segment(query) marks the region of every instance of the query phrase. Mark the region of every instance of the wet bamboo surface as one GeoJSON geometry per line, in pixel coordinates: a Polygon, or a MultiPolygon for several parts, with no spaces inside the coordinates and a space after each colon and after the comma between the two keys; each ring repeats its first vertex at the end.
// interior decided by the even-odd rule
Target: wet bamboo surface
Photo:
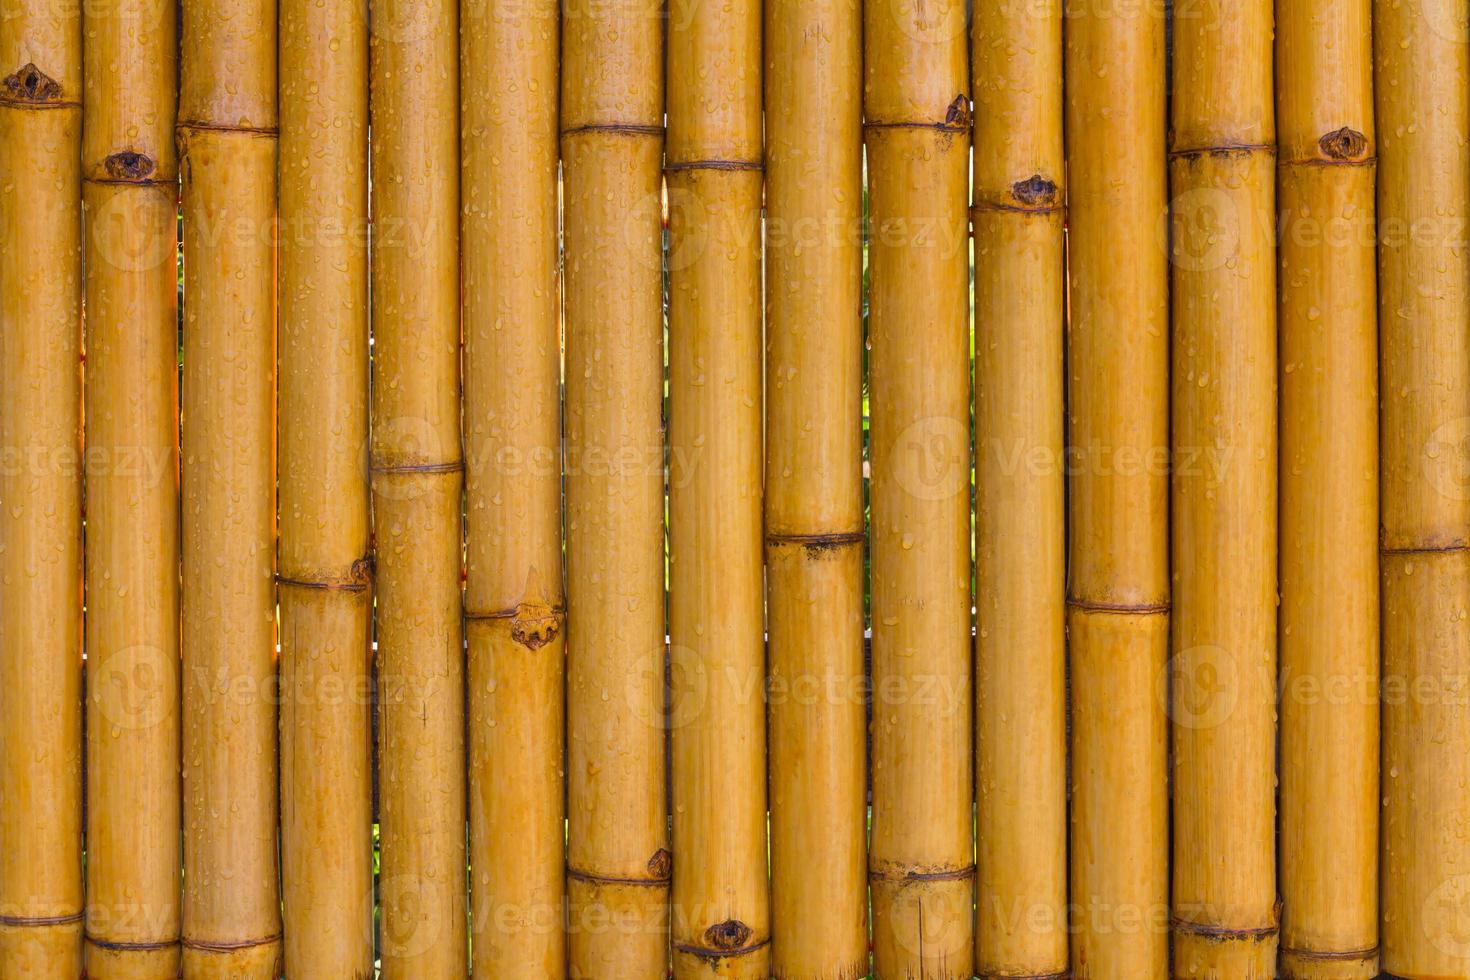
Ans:
{"type": "Polygon", "coordinates": [[[971,976],[974,960],[974,848],[971,809],[973,783],[969,567],[968,284],[967,174],[970,132],[965,5],[946,1],[933,10],[901,0],[874,0],[865,5],[865,134],[870,180],[871,573],[873,646],[871,890],[874,967],[878,976],[941,980],[971,976]]]}
{"type": "Polygon", "coordinates": [[[0,25],[0,205],[0,290],[0,442],[8,455],[0,477],[0,726],[0,976],[68,980],[82,973],[82,550],[80,454],[81,448],[81,93],[82,37],[80,8],[29,2],[10,7],[0,25]]]}
{"type": "Polygon", "coordinates": [[[1068,971],[1065,623],[1066,567],[1063,350],[1065,329],[1064,178],[1061,2],[1023,9],[1002,0],[976,4],[973,21],[975,310],[976,708],[977,857],[975,971],[979,977],[1056,976],[1068,971]]]}
{"type": "Polygon", "coordinates": [[[668,902],[672,864],[667,816],[664,711],[665,602],[664,559],[662,230],[660,201],[664,103],[662,7],[656,0],[566,5],[562,14],[561,145],[564,171],[567,623],[568,975],[576,980],[664,980],[669,966],[668,902]]]}
{"type": "Polygon", "coordinates": [[[1379,709],[1374,689],[1379,675],[1377,323],[1374,241],[1374,146],[1370,0],[1333,0],[1314,9],[1283,2],[1277,9],[1278,208],[1285,234],[1279,235],[1281,452],[1280,575],[1280,830],[1278,858],[1282,901],[1280,972],[1288,980],[1371,978],[1378,974],[1379,709]]]}
{"type": "Polygon", "coordinates": [[[1463,447],[1470,411],[1470,353],[1465,326],[1470,260],[1463,241],[1470,168],[1464,149],[1470,132],[1465,13],[1458,5],[1429,1],[1409,8],[1383,2],[1374,4],[1375,101],[1378,142],[1378,256],[1381,411],[1382,739],[1381,934],[1383,970],[1403,977],[1462,977],[1470,974],[1465,905],[1470,872],[1470,707],[1461,695],[1470,648],[1470,618],[1466,618],[1470,516],[1463,447]]]}
{"type": "Polygon", "coordinates": [[[555,0],[506,5],[466,3],[462,18],[463,245],[465,362],[464,443],[468,463],[466,496],[468,576],[464,602],[469,642],[470,786],[473,976],[487,980],[507,975],[554,980],[566,976],[563,739],[565,611],[561,557],[560,370],[557,231],[559,8],[555,0]]]}
{"type": "Polygon", "coordinates": [[[285,975],[304,980],[368,980],[374,970],[372,852],[371,641],[372,601],[368,471],[364,464],[368,438],[368,29],[365,6],[346,0],[280,0],[279,519],[281,845],[285,975]]]}
{"type": "Polygon", "coordinates": [[[1173,976],[1265,980],[1276,975],[1278,932],[1275,850],[1275,742],[1277,484],[1276,268],[1274,250],[1275,130],[1272,91],[1272,5],[1264,0],[1241,5],[1203,3],[1192,18],[1175,20],[1170,154],[1172,302],[1172,560],[1173,590],[1171,684],[1173,828],[1173,976]]]}
{"type": "Polygon", "coordinates": [[[184,6],[178,141],[181,159],[185,292],[182,365],[182,626],[184,750],[184,851],[183,956],[185,976],[202,980],[274,980],[281,975],[281,927],[277,843],[276,705],[270,696],[276,669],[275,531],[276,527],[275,421],[276,6],[272,0],[209,0],[184,6]]]}
{"type": "Polygon", "coordinates": [[[761,5],[753,0],[738,0],[717,9],[689,0],[675,0],[668,9],[666,169],[669,231],[669,386],[670,640],[672,820],[673,868],[671,919],[674,975],[679,980],[710,977],[761,980],[769,976],[770,918],[767,869],[764,676],[762,514],[761,196],[762,192],[761,5]]]}
{"type": "Polygon", "coordinates": [[[171,980],[180,970],[181,844],[177,310],[176,10],[171,0],[129,0],[84,10],[84,119],[83,151],[86,287],[85,461],[87,710],[87,857],[86,974],[98,980],[171,980]]]}
{"type": "Polygon", "coordinates": [[[463,458],[460,431],[458,64],[458,10],[453,0],[412,3],[379,0],[370,6],[373,380],[370,464],[377,582],[376,616],[380,856],[377,898],[380,903],[379,950],[383,980],[462,976],[468,972],[466,813],[465,681],[461,582],[463,458]]]}
{"type": "Polygon", "coordinates": [[[853,0],[772,0],[765,8],[766,210],[766,530],[772,925],[772,973],[784,980],[855,980],[868,974],[864,672],[862,444],[862,196],[861,5],[853,0]]]}
{"type": "Polygon", "coordinates": [[[1077,919],[1071,939],[1072,972],[1080,980],[1161,980],[1169,976],[1167,744],[1165,701],[1158,693],[1166,671],[1170,591],[1168,551],[1168,266],[1160,228],[1167,201],[1165,162],[1164,26],[1161,6],[1143,3],[1122,11],[1088,6],[1066,22],[1065,46],[1070,316],[1068,335],[1069,546],[1068,627],[1071,646],[1071,806],[1069,902],[1077,919]]]}

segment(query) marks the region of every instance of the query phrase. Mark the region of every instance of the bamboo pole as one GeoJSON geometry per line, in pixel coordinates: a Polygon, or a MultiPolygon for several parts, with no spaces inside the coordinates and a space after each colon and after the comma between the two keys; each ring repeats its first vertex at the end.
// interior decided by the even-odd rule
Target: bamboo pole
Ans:
{"type": "Polygon", "coordinates": [[[1379,709],[1375,692],[1379,669],[1377,346],[1370,0],[1337,0],[1314,9],[1283,2],[1277,8],[1277,102],[1280,142],[1277,185],[1283,232],[1279,240],[1281,433],[1280,781],[1281,974],[1289,980],[1377,976],[1379,709]]]}
{"type": "Polygon", "coordinates": [[[673,967],[677,979],[765,980],[769,975],[770,920],[767,866],[762,548],[761,204],[762,185],[761,8],[755,0],[736,0],[715,9],[693,0],[673,0],[668,9],[668,137],[666,147],[670,241],[669,266],[670,627],[673,821],[674,869],[672,892],[673,967]]]}
{"type": "Polygon", "coordinates": [[[1168,856],[1166,722],[1160,684],[1166,668],[1169,599],[1167,465],[1168,429],[1167,255],[1157,234],[1166,208],[1163,5],[1143,4],[1121,11],[1088,5],[1067,22],[1065,48],[1070,300],[1068,343],[1070,460],[1068,628],[1071,644],[1071,772],[1070,903],[1073,919],[1072,966],[1077,980],[1161,980],[1168,976],[1168,856]]]}
{"type": "Polygon", "coordinates": [[[659,205],[664,129],[662,4],[654,0],[608,4],[592,1],[563,8],[562,136],[565,213],[566,322],[567,680],[569,975],[576,980],[664,980],[669,959],[667,914],[671,865],[667,815],[663,669],[665,649],[664,560],[662,235],[659,205]]]}
{"type": "Polygon", "coordinates": [[[366,980],[373,976],[371,674],[372,597],[368,475],[363,459],[368,438],[368,29],[365,6],[351,1],[282,0],[280,22],[280,417],[281,831],[285,975],[302,980],[366,980]]]}
{"type": "Polygon", "coordinates": [[[876,0],[865,7],[865,136],[870,179],[870,307],[872,672],[873,676],[871,877],[874,961],[877,976],[941,980],[972,975],[974,874],[969,535],[968,180],[970,121],[965,3],[951,0],[932,6],[908,0],[876,0]]]}
{"type": "Polygon", "coordinates": [[[379,880],[381,976],[386,980],[463,976],[467,971],[465,725],[461,512],[463,469],[459,424],[458,85],[457,6],[450,0],[416,3],[377,0],[371,6],[372,319],[374,347],[372,398],[371,481],[377,575],[377,666],[380,856],[379,880]]]}
{"type": "Polygon", "coordinates": [[[25,2],[12,7],[0,21],[0,204],[0,335],[0,451],[0,675],[0,976],[75,978],[82,973],[81,476],[81,98],[82,36],[79,6],[25,2]]]}
{"type": "Polygon", "coordinates": [[[86,297],[86,441],[87,857],[86,974],[98,980],[166,980],[180,972],[181,833],[178,482],[177,159],[174,147],[176,24],[173,0],[130,0],[84,10],[84,178],[86,297]]]}
{"type": "Polygon", "coordinates": [[[1463,150],[1470,137],[1470,58],[1463,5],[1437,0],[1408,4],[1373,4],[1378,161],[1379,294],[1381,414],[1381,512],[1383,652],[1381,903],[1382,969],[1406,977],[1470,977],[1465,896],[1470,893],[1470,798],[1470,710],[1463,697],[1470,643],[1469,593],[1470,498],[1463,445],[1470,425],[1470,341],[1466,332],[1470,255],[1464,247],[1464,221],[1470,206],[1470,163],[1463,150]]]}
{"type": "Polygon", "coordinates": [[[275,980],[281,973],[281,925],[278,880],[275,679],[275,408],[276,12],[273,0],[188,3],[184,10],[178,140],[183,190],[185,301],[182,408],[184,751],[191,764],[185,770],[183,957],[185,975],[202,980],[275,980]]]}
{"type": "Polygon", "coordinates": [[[994,0],[975,6],[973,32],[974,149],[976,514],[977,878],[976,971],[980,977],[1059,976],[1068,971],[1067,894],[1065,630],[1066,614],[1063,343],[1065,330],[1063,229],[1065,201],[1062,114],[1062,8],[1059,1],[1029,8],[994,0]]]}
{"type": "Polygon", "coordinates": [[[766,509],[772,902],[772,972],[785,980],[853,980],[867,975],[866,800],[863,579],[864,534],[861,484],[862,342],[861,5],[851,0],[774,0],[766,5],[767,326],[766,509]]]}
{"type": "Polygon", "coordinates": [[[557,162],[559,9],[556,0],[507,5],[466,0],[462,43],[463,189],[466,492],[468,577],[464,601],[469,640],[471,837],[473,976],[487,980],[506,975],[550,980],[566,976],[563,739],[564,602],[561,563],[557,162]]]}
{"type": "Polygon", "coordinates": [[[1182,977],[1274,978],[1278,940],[1275,843],[1276,539],[1277,522],[1276,273],[1274,250],[1275,136],[1272,91],[1272,7],[1269,0],[1229,5],[1211,2],[1175,22],[1171,130],[1172,396],[1173,480],[1171,717],[1173,769],[1173,974],[1182,977]]]}

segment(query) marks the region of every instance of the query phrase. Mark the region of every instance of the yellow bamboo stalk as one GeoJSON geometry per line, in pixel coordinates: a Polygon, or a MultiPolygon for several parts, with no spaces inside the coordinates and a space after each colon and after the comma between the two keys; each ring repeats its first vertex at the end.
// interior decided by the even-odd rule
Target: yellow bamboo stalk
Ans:
{"type": "Polygon", "coordinates": [[[379,877],[381,976],[386,980],[465,976],[468,968],[461,504],[464,473],[459,424],[459,201],[457,4],[451,0],[412,3],[378,0],[371,4],[372,321],[374,340],[371,465],[377,580],[380,870],[379,877]]]}
{"type": "Polygon", "coordinates": [[[1380,2],[1373,5],[1378,159],[1378,256],[1381,410],[1381,512],[1383,651],[1381,910],[1382,969],[1406,977],[1470,977],[1470,904],[1470,797],[1470,710],[1463,697],[1470,646],[1470,566],[1470,494],[1463,447],[1470,424],[1470,344],[1465,327],[1470,288],[1470,253],[1464,248],[1464,225],[1470,206],[1470,162],[1463,151],[1470,134],[1470,54],[1463,6],[1438,0],[1402,5],[1380,2]]]}
{"type": "Polygon", "coordinates": [[[873,677],[871,878],[874,961],[877,976],[940,980],[972,976],[974,876],[969,527],[968,227],[967,204],[970,121],[965,3],[949,0],[931,6],[917,0],[876,0],[865,7],[865,136],[870,179],[870,305],[872,673],[873,677]]]}
{"type": "Polygon", "coordinates": [[[181,833],[178,482],[177,291],[177,159],[174,147],[176,38],[173,0],[131,0],[84,10],[84,179],[86,295],[86,543],[88,754],[86,973],[100,980],[170,980],[180,972],[181,833]]]}
{"type": "Polygon", "coordinates": [[[772,899],[772,972],[785,980],[851,980],[868,975],[863,595],[861,223],[861,5],[851,0],[774,0],[766,5],[767,326],[766,507],[772,899]]]}
{"type": "Polygon", "coordinates": [[[1069,966],[1066,910],[1067,894],[1065,630],[1066,612],[1063,349],[1065,328],[1062,45],[1061,2],[1032,7],[991,0],[974,7],[973,80],[976,107],[974,136],[976,521],[977,871],[976,971],[980,977],[1065,975],[1069,966]]]}
{"type": "Polygon", "coordinates": [[[188,3],[184,10],[178,140],[183,188],[185,303],[182,406],[184,745],[185,757],[183,956],[185,975],[202,980],[275,980],[281,973],[281,925],[278,881],[275,677],[275,413],[276,9],[273,0],[188,3]]]}
{"type": "Polygon", "coordinates": [[[282,0],[280,8],[280,407],[281,831],[285,975],[303,980],[367,980],[373,976],[371,712],[370,700],[372,600],[367,471],[363,459],[368,437],[368,286],[367,217],[368,30],[365,6],[348,0],[282,0]]]}
{"type": "Polygon", "coordinates": [[[464,602],[469,637],[471,838],[473,976],[485,980],[508,975],[549,980],[566,976],[563,739],[564,604],[561,559],[559,371],[560,363],[557,252],[558,71],[559,9],[556,0],[506,5],[465,0],[462,60],[465,385],[464,439],[467,455],[468,576],[464,602]]]}
{"type": "Polygon", "coordinates": [[[1166,209],[1163,5],[1143,4],[1124,9],[1087,5],[1066,23],[1066,44],[1070,315],[1068,338],[1069,404],[1069,623],[1072,697],[1070,884],[1073,975],[1080,980],[1163,980],[1168,974],[1168,825],[1165,711],[1160,691],[1168,647],[1168,318],[1166,253],[1158,232],[1166,209]]]}
{"type": "Polygon", "coordinates": [[[0,824],[0,977],[75,978],[82,973],[81,478],[81,98],[82,38],[79,6],[24,2],[7,9],[0,27],[0,236],[7,244],[0,252],[0,510],[0,824]]]}
{"type": "Polygon", "coordinates": [[[1276,289],[1274,243],[1275,138],[1272,90],[1272,5],[1266,0],[1230,5],[1207,0],[1192,17],[1175,19],[1171,130],[1172,396],[1173,479],[1172,484],[1173,657],[1170,670],[1173,773],[1173,975],[1261,980],[1275,976],[1278,939],[1275,845],[1276,549],[1277,506],[1276,289]]]}
{"type": "Polygon", "coordinates": [[[695,0],[673,0],[668,9],[668,143],[670,399],[670,603],[672,767],[674,870],[672,896],[673,966],[677,979],[765,980],[769,975],[770,912],[767,866],[762,544],[761,194],[762,190],[761,7],[755,0],[738,0],[714,9],[695,0]]]}
{"type": "Polygon", "coordinates": [[[665,648],[664,561],[662,242],[659,201],[664,130],[662,5],[656,0],[632,0],[611,4],[592,1],[564,6],[561,141],[564,174],[566,301],[567,680],[569,975],[576,980],[663,980],[668,970],[668,907],[671,864],[667,819],[663,668],[665,648]]]}
{"type": "Polygon", "coordinates": [[[1334,0],[1317,8],[1282,2],[1277,9],[1277,108],[1280,143],[1277,186],[1282,217],[1279,250],[1281,356],[1280,779],[1281,974],[1289,980],[1373,978],[1377,975],[1379,708],[1375,692],[1379,669],[1377,336],[1370,0],[1334,0]]]}

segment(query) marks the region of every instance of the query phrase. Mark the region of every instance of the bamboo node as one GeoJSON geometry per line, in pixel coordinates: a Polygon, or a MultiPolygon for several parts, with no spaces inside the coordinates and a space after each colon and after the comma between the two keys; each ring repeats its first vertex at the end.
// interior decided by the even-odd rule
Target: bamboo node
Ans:
{"type": "Polygon", "coordinates": [[[37,916],[33,917],[0,915],[0,927],[13,928],[34,928],[51,927],[72,924],[83,921],[84,917],[83,911],[70,914],[51,916],[37,916]]]}
{"type": "Polygon", "coordinates": [[[1056,203],[1057,184],[1037,174],[1025,180],[1015,182],[1011,188],[1012,195],[1020,203],[1028,207],[1050,207],[1056,203]]]}
{"type": "Polygon", "coordinates": [[[105,159],[104,167],[108,175],[114,179],[130,181],[139,181],[147,178],[155,171],[155,161],[147,155],[131,151],[122,151],[110,155],[105,159]]]}
{"type": "Polygon", "coordinates": [[[1368,144],[1364,134],[1345,126],[1336,131],[1326,134],[1319,139],[1318,144],[1324,154],[1329,158],[1335,160],[1358,160],[1366,154],[1368,144]]]}
{"type": "Polygon", "coordinates": [[[704,937],[713,949],[723,951],[740,949],[748,943],[752,935],[752,931],[749,926],[737,920],[731,919],[711,926],[705,930],[704,937]]]}
{"type": "Polygon", "coordinates": [[[61,87],[59,83],[39,70],[35,63],[28,63],[3,80],[4,93],[11,100],[23,103],[46,103],[58,100],[61,94],[61,87]]]}

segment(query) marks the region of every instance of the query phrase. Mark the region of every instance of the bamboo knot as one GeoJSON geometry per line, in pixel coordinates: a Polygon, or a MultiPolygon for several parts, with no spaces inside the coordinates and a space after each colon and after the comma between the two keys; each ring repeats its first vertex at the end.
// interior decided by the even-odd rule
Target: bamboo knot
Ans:
{"type": "Polygon", "coordinates": [[[748,943],[752,935],[752,931],[749,926],[737,920],[731,919],[711,926],[705,930],[704,938],[714,950],[728,951],[740,949],[748,943]]]}
{"type": "Polygon", "coordinates": [[[516,642],[532,651],[537,650],[549,643],[554,639],[560,628],[560,613],[543,599],[529,599],[518,604],[511,619],[511,635],[516,642]]]}
{"type": "Polygon", "coordinates": [[[1361,159],[1367,151],[1367,139],[1362,133],[1345,126],[1336,131],[1326,134],[1319,139],[1318,144],[1323,153],[1330,159],[1341,161],[1355,161],[1361,159]]]}
{"type": "Polygon", "coordinates": [[[672,869],[672,854],[667,848],[659,848],[649,860],[647,866],[649,873],[657,879],[666,880],[670,877],[672,869]]]}
{"type": "Polygon", "coordinates": [[[114,179],[128,181],[143,181],[155,171],[155,161],[145,154],[129,151],[122,151],[109,155],[104,162],[104,167],[108,175],[114,179]]]}
{"type": "Polygon", "coordinates": [[[15,102],[31,104],[43,104],[58,100],[61,94],[60,84],[39,70],[35,63],[28,63],[5,78],[3,82],[4,95],[15,102]]]}
{"type": "Polygon", "coordinates": [[[1011,188],[1012,196],[1021,204],[1030,208],[1048,208],[1056,204],[1057,192],[1057,184],[1037,174],[1024,180],[1015,182],[1011,188]]]}

